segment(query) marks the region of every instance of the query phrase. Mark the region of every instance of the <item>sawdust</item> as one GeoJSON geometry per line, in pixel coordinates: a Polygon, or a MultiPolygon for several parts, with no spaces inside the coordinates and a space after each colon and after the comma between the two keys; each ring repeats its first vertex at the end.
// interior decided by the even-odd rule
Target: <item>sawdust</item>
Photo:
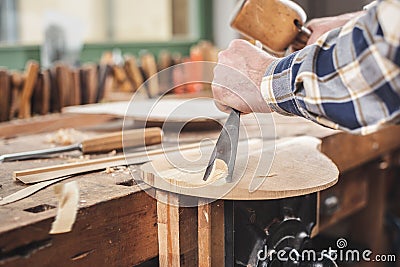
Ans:
{"type": "Polygon", "coordinates": [[[61,154],[59,157],[63,159],[64,159],[68,160],[65,162],[70,163],[74,163],[87,161],[91,159],[90,155],[80,155],[79,157],[75,157],[68,155],[61,154]]]}
{"type": "MultiPolygon", "coordinates": [[[[127,168],[126,166],[117,166],[113,167],[107,167],[104,172],[104,173],[109,174],[118,173],[122,173],[126,174],[127,168]]],[[[128,173],[129,175],[129,172],[128,173]]]]}
{"type": "Polygon", "coordinates": [[[75,143],[81,140],[85,137],[83,133],[76,130],[72,128],[68,128],[64,129],[60,129],[56,132],[52,134],[47,135],[46,138],[47,142],[52,144],[59,145],[70,145],[75,143]]]}
{"type": "Polygon", "coordinates": [[[110,174],[115,172],[115,169],[112,167],[107,167],[105,171],[103,171],[107,174],[110,174]]]}

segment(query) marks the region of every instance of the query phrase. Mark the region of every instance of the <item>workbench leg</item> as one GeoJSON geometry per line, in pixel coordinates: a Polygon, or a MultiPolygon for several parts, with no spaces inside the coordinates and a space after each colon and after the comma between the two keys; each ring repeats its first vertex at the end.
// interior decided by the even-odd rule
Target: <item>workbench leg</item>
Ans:
{"type": "Polygon", "coordinates": [[[209,267],[213,266],[217,267],[221,266],[225,266],[224,225],[224,204],[223,200],[220,200],[210,203],[206,200],[199,200],[198,213],[198,244],[199,266],[204,267],[209,267]]]}
{"type": "Polygon", "coordinates": [[[159,262],[161,267],[197,266],[198,262],[197,241],[197,207],[180,207],[180,196],[176,194],[158,190],[156,194],[157,198],[157,210],[159,257],[159,262]]]}
{"type": "Polygon", "coordinates": [[[180,236],[179,229],[179,201],[177,195],[166,192],[161,191],[157,191],[157,211],[158,233],[159,256],[159,260],[160,266],[180,266],[180,253],[179,240],[180,236]]]}

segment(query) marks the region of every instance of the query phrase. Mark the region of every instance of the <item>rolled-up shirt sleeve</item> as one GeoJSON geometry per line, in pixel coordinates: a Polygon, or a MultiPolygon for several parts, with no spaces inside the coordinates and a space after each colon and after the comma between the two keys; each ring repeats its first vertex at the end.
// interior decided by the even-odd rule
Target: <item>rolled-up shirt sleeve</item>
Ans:
{"type": "Polygon", "coordinates": [[[398,123],[400,116],[400,0],[384,0],[378,2],[363,15],[350,21],[341,28],[335,29],[320,37],[316,43],[276,61],[268,67],[261,85],[261,93],[272,110],[285,115],[298,115],[334,129],[340,129],[356,133],[365,134],[375,131],[380,127],[388,123],[398,123]]]}

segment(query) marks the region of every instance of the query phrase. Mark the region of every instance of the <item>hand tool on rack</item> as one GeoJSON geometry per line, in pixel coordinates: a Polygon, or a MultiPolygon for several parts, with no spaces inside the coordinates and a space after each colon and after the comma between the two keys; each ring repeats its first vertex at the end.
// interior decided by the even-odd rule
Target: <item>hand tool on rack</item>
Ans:
{"type": "Polygon", "coordinates": [[[71,145],[40,150],[31,151],[9,154],[7,154],[0,156],[0,162],[12,161],[26,159],[36,158],[53,154],[78,150],[85,154],[92,153],[104,152],[121,149],[125,146],[133,147],[138,146],[156,144],[161,142],[162,134],[162,130],[157,127],[152,128],[130,130],[122,132],[121,131],[114,133],[106,134],[88,139],[76,144],[71,145]]]}
{"type": "Polygon", "coordinates": [[[225,179],[228,183],[232,182],[232,178],[235,164],[237,151],[239,135],[240,117],[240,111],[233,109],[232,110],[222,130],[212,153],[207,167],[203,179],[205,182],[209,177],[213,168],[214,163],[216,159],[221,159],[227,164],[228,168],[228,174],[225,179]]]}

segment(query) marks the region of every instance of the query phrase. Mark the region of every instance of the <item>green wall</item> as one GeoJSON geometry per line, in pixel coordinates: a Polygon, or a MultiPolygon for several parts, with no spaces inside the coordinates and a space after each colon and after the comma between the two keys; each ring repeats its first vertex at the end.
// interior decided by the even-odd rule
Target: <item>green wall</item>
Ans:
{"type": "MultiPolygon", "coordinates": [[[[162,43],[125,43],[119,44],[113,43],[89,44],[85,44],[81,54],[80,61],[81,63],[90,62],[98,62],[100,59],[104,51],[109,51],[115,48],[117,48],[121,50],[123,54],[130,54],[137,55],[141,50],[146,50],[156,55],[163,49],[167,49],[172,52],[178,52],[184,55],[188,55],[191,46],[199,40],[195,40],[193,41],[173,41],[162,43]]],[[[29,46],[24,45],[22,46],[0,46],[0,66],[8,68],[8,69],[23,70],[27,61],[32,60],[40,61],[40,46],[33,45],[29,46]]]]}

